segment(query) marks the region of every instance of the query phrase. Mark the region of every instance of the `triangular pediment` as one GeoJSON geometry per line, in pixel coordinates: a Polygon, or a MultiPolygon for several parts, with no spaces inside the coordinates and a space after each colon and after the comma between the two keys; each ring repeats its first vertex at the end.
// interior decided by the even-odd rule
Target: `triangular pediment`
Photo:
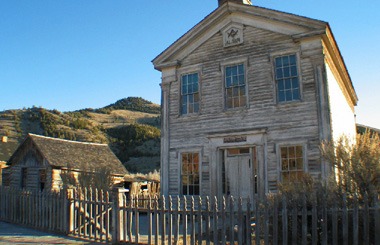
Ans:
{"type": "Polygon", "coordinates": [[[239,35],[244,26],[248,26],[274,32],[285,35],[291,36],[300,37],[309,33],[323,33],[328,23],[304,17],[259,7],[232,3],[229,2],[219,7],[171,45],[152,61],[156,69],[161,70],[166,67],[174,66],[217,33],[223,33],[223,43],[220,44],[226,46],[238,44],[243,41],[244,37],[239,35]],[[236,38],[232,38],[233,34],[236,38]]]}

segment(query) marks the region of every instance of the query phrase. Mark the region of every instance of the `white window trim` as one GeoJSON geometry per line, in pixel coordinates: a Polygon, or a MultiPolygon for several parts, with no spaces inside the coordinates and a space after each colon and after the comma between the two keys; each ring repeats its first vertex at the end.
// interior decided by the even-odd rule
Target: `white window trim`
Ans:
{"type": "Polygon", "coordinates": [[[225,61],[220,62],[220,68],[222,76],[222,84],[223,110],[226,111],[242,110],[243,109],[249,108],[249,103],[248,74],[248,58],[246,57],[241,57],[239,58],[229,59],[223,60],[225,61]],[[246,105],[241,107],[229,108],[227,108],[226,101],[226,95],[225,90],[226,92],[225,79],[225,69],[227,66],[238,65],[243,63],[244,67],[245,85],[246,101],[246,105]]]}
{"type": "Polygon", "coordinates": [[[195,196],[201,196],[202,194],[202,161],[203,157],[202,150],[201,148],[189,148],[187,149],[182,149],[178,151],[178,170],[179,168],[178,174],[179,192],[181,196],[190,196],[188,197],[195,196]],[[182,177],[181,179],[182,173],[182,154],[185,153],[198,153],[199,161],[199,195],[185,195],[183,194],[182,185],[182,177]]]}
{"type": "Polygon", "coordinates": [[[278,183],[282,183],[282,181],[283,181],[281,176],[282,172],[281,159],[281,147],[300,146],[302,146],[303,154],[303,169],[304,173],[308,173],[308,159],[307,157],[308,153],[307,142],[305,141],[289,141],[286,143],[278,143],[276,146],[276,151],[277,167],[277,171],[278,175],[277,177],[278,183]]]}

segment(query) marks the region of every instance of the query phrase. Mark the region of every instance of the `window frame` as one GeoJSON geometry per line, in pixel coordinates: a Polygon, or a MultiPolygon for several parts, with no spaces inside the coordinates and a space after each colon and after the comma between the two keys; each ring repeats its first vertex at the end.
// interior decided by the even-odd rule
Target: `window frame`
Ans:
{"type": "MultiPolygon", "coordinates": [[[[274,95],[276,99],[277,104],[284,104],[295,103],[299,102],[303,100],[302,91],[303,91],[302,86],[302,79],[300,61],[301,61],[299,53],[299,51],[291,50],[289,51],[283,52],[279,52],[271,55],[271,59],[273,76],[274,88],[275,88],[274,95]],[[291,56],[293,55],[295,56],[297,76],[298,80],[298,99],[286,100],[280,101],[279,90],[279,84],[277,78],[277,74],[276,69],[277,71],[276,60],[278,58],[287,56],[291,56]]],[[[289,79],[293,78],[295,77],[289,77],[289,79]]],[[[293,90],[292,92],[292,97],[293,95],[293,90]]]]}
{"type": "Polygon", "coordinates": [[[200,114],[202,109],[201,105],[202,95],[202,88],[201,90],[202,84],[202,66],[200,65],[191,65],[184,68],[181,68],[177,70],[177,76],[176,74],[178,85],[178,98],[177,96],[178,102],[178,116],[181,117],[181,116],[185,117],[190,116],[194,116],[200,114]],[[197,73],[198,75],[198,99],[199,97],[198,104],[198,112],[188,113],[183,114],[182,105],[182,77],[186,75],[194,74],[197,73]]]}
{"type": "Polygon", "coordinates": [[[234,110],[239,110],[244,109],[249,107],[249,99],[248,78],[248,59],[244,57],[245,58],[234,59],[228,60],[220,63],[222,75],[222,83],[223,103],[223,107],[225,111],[234,110]],[[239,65],[243,65],[244,71],[244,83],[245,89],[244,87],[245,95],[245,105],[241,106],[233,107],[228,107],[227,104],[227,96],[226,75],[226,68],[228,67],[237,66],[239,65]]]}
{"type": "MultiPolygon", "coordinates": [[[[201,169],[202,167],[202,157],[201,150],[198,150],[190,149],[188,150],[181,150],[179,153],[179,193],[183,196],[199,196],[201,195],[202,179],[201,169]],[[198,194],[196,194],[184,193],[183,188],[184,190],[183,177],[184,176],[183,174],[184,168],[182,160],[183,154],[198,154],[198,185],[199,187],[198,194]]],[[[188,191],[190,190],[187,187],[188,191]]]]}
{"type": "MultiPolygon", "coordinates": [[[[303,163],[302,170],[303,174],[308,173],[308,168],[307,149],[307,143],[303,141],[294,141],[296,142],[278,144],[276,148],[278,165],[278,181],[281,183],[289,183],[285,181],[284,182],[283,173],[297,172],[301,171],[299,170],[298,169],[294,171],[289,171],[289,166],[287,171],[282,170],[282,151],[281,153],[282,148],[287,147],[302,147],[302,157],[303,163]]],[[[289,155],[288,158],[286,159],[289,159],[289,155]]]]}

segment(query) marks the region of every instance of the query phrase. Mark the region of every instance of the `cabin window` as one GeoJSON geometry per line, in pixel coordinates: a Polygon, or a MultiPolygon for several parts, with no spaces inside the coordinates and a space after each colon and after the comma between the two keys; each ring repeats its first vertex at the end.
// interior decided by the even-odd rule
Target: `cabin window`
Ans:
{"type": "Polygon", "coordinates": [[[39,187],[42,192],[45,188],[46,178],[46,169],[40,169],[39,172],[39,187]]]}
{"type": "Polygon", "coordinates": [[[303,148],[300,144],[296,146],[288,146],[280,147],[281,155],[281,178],[283,182],[297,181],[300,180],[304,173],[304,159],[303,148]]]}
{"type": "Polygon", "coordinates": [[[277,87],[278,101],[281,102],[286,102],[300,100],[300,88],[298,71],[297,66],[297,62],[296,55],[295,54],[291,55],[288,55],[275,58],[275,75],[277,87]]]}
{"type": "Polygon", "coordinates": [[[225,92],[226,108],[233,108],[242,107],[246,106],[246,90],[245,73],[244,64],[237,65],[225,66],[225,92]]]}
{"type": "Polygon", "coordinates": [[[199,157],[199,153],[182,153],[181,155],[182,171],[181,176],[182,194],[185,195],[199,195],[200,190],[199,157]]]}
{"type": "Polygon", "coordinates": [[[21,168],[21,188],[26,188],[27,182],[27,168],[21,168]]]}
{"type": "Polygon", "coordinates": [[[194,73],[190,74],[182,75],[181,80],[181,113],[184,114],[198,113],[199,109],[199,80],[198,73],[194,73]]]}

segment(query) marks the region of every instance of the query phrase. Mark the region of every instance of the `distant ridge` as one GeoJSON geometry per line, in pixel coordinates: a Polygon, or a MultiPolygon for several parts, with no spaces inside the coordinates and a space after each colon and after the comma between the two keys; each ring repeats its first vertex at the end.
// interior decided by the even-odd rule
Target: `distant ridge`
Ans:
{"type": "Polygon", "coordinates": [[[50,110],[39,107],[28,108],[26,109],[0,111],[0,137],[7,136],[8,142],[0,142],[0,161],[7,161],[28,133],[68,140],[104,144],[108,144],[115,154],[131,173],[148,173],[159,169],[160,139],[160,106],[140,97],[129,97],[118,100],[114,103],[99,109],[91,109],[91,108],[68,112],[61,112],[57,110],[50,110]]]}
{"type": "Polygon", "coordinates": [[[129,98],[125,98],[121,99],[114,103],[99,109],[100,113],[102,111],[111,109],[112,110],[125,110],[138,111],[148,113],[160,114],[160,106],[151,102],[140,97],[127,97],[129,98]]]}

